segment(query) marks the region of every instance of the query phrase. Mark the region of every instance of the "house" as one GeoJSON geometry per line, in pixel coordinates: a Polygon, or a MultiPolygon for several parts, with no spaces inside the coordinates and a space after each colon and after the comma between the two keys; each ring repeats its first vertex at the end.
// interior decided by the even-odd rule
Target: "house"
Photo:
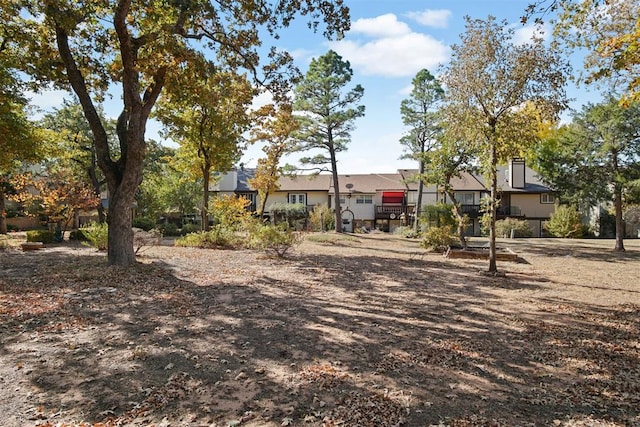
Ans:
{"type": "MultiPolygon", "coordinates": [[[[276,203],[304,204],[309,212],[314,206],[324,204],[331,208],[335,207],[336,191],[340,199],[340,203],[343,213],[343,229],[348,232],[360,228],[375,229],[392,232],[397,227],[410,224],[414,221],[419,185],[411,179],[418,170],[403,170],[389,174],[347,174],[339,176],[339,190],[335,188],[332,175],[326,174],[314,175],[284,176],[279,179],[279,189],[269,196],[265,211],[267,215],[270,206],[276,203]]],[[[544,223],[555,209],[555,198],[553,192],[545,186],[535,172],[526,166],[523,159],[512,159],[508,165],[498,168],[498,185],[500,204],[497,212],[499,220],[508,217],[527,220],[536,238],[544,235],[544,223]]],[[[481,175],[465,172],[451,181],[455,197],[471,220],[467,231],[469,235],[480,235],[481,199],[489,195],[489,186],[481,175]]],[[[211,189],[213,194],[236,194],[251,200],[250,210],[255,210],[260,203],[257,192],[248,184],[256,170],[242,167],[221,175],[211,189]]],[[[422,197],[422,207],[439,202],[447,203],[451,202],[446,194],[435,186],[424,185],[422,197]]]]}

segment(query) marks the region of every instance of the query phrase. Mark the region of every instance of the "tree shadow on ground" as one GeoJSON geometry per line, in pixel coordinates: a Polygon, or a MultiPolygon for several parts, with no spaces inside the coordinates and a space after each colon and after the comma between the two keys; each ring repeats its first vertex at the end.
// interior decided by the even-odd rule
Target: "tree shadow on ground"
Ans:
{"type": "Polygon", "coordinates": [[[16,402],[15,421],[106,422],[145,425],[162,422],[205,424],[214,422],[241,425],[395,425],[421,426],[445,422],[472,425],[551,425],[556,420],[586,417],[631,424],[639,422],[640,389],[638,334],[640,327],[637,306],[607,308],[564,301],[535,299],[535,292],[547,283],[526,275],[478,276],[476,266],[453,266],[435,258],[405,259],[396,251],[369,251],[370,255],[301,254],[288,261],[268,261],[252,252],[199,252],[203,265],[196,266],[190,279],[176,273],[174,267],[195,252],[175,251],[171,260],[156,260],[127,269],[106,266],[103,257],[49,253],[38,259],[19,253],[2,267],[20,273],[0,280],[2,296],[0,360],[5,368],[2,377],[19,381],[19,393],[1,392],[4,402],[16,402]],[[219,273],[236,255],[242,272],[219,273]],[[509,304],[502,300],[505,290],[516,296],[509,304]],[[204,281],[199,274],[208,270],[215,274],[204,281]]]}

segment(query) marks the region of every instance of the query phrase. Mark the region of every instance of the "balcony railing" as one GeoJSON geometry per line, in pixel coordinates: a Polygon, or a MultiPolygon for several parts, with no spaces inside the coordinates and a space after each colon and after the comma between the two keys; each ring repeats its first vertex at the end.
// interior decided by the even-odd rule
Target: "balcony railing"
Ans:
{"type": "Polygon", "coordinates": [[[404,205],[375,205],[375,219],[399,219],[403,213],[408,220],[408,216],[414,212],[414,206],[404,205]]]}
{"type": "MultiPolygon", "coordinates": [[[[518,206],[507,206],[503,207],[498,207],[497,212],[497,217],[518,217],[523,216],[521,210],[518,206]]],[[[461,207],[463,214],[468,214],[469,218],[473,219],[481,217],[483,213],[480,205],[476,205],[462,204],[461,207]]]]}

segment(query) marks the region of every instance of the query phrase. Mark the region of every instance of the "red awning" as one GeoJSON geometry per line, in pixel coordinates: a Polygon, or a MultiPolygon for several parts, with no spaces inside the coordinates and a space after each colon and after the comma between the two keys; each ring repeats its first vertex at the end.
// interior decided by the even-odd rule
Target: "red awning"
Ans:
{"type": "Polygon", "coordinates": [[[404,192],[390,191],[386,191],[382,193],[382,203],[385,204],[403,204],[404,200],[404,192]]]}

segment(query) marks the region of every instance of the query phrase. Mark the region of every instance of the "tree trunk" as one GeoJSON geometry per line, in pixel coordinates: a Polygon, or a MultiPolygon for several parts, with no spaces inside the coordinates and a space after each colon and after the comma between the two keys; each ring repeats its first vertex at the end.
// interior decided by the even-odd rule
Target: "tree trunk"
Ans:
{"type": "Polygon", "coordinates": [[[624,235],[625,233],[623,215],[623,210],[622,189],[620,184],[616,184],[614,190],[614,197],[615,219],[615,234],[616,238],[614,251],[619,252],[625,252],[624,241],[624,235]]]}
{"type": "Polygon", "coordinates": [[[127,186],[121,184],[117,186],[109,185],[109,209],[107,218],[108,228],[108,265],[128,266],[135,263],[135,252],[133,248],[133,236],[131,216],[131,210],[135,192],[127,191],[127,186]]]}
{"type": "Polygon", "coordinates": [[[490,179],[491,185],[489,210],[490,216],[489,239],[489,266],[488,271],[491,273],[497,273],[496,252],[496,229],[497,207],[497,159],[496,144],[492,137],[490,144],[490,179]]]}
{"type": "Polygon", "coordinates": [[[7,234],[6,211],[5,197],[4,188],[1,182],[0,183],[0,234],[7,234]]]}
{"type": "Polygon", "coordinates": [[[330,153],[332,169],[334,189],[335,199],[335,231],[338,233],[342,233],[342,216],[340,198],[340,190],[338,178],[337,164],[335,151],[331,143],[330,149],[330,153]]]}
{"type": "Polygon", "coordinates": [[[203,204],[201,212],[202,226],[202,231],[206,231],[210,230],[208,216],[209,194],[210,172],[210,167],[205,165],[202,170],[203,174],[203,204]]]}
{"type": "MultiPolygon", "coordinates": [[[[419,171],[420,177],[418,187],[418,192],[415,211],[414,214],[414,219],[413,228],[417,231],[419,227],[419,220],[421,212],[422,198],[423,194],[424,184],[422,177],[424,173],[425,166],[424,165],[424,161],[420,159],[419,166],[419,171]]],[[[424,147],[423,150],[424,153],[424,147]]]]}
{"type": "Polygon", "coordinates": [[[464,249],[468,247],[465,235],[465,224],[464,215],[461,209],[460,205],[457,201],[455,197],[455,193],[452,191],[447,191],[448,196],[452,202],[453,206],[453,212],[456,217],[457,223],[457,234],[461,244],[464,249]]]}

